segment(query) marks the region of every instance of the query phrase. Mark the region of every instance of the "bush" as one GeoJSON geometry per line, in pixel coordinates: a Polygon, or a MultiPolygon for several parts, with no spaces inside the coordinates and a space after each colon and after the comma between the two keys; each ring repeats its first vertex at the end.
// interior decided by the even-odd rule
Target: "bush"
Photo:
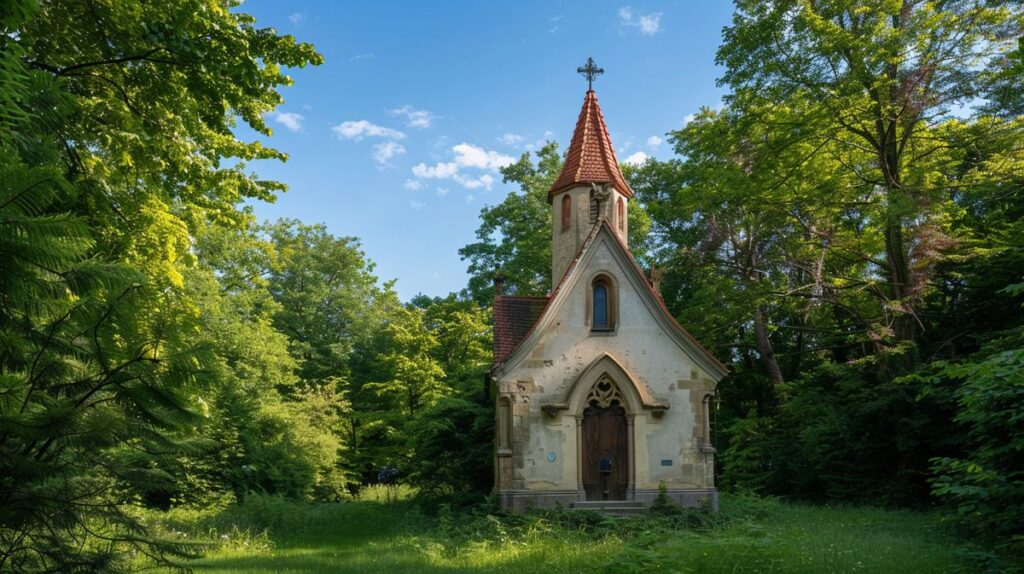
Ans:
{"type": "Polygon", "coordinates": [[[1016,554],[1024,554],[1024,327],[991,343],[972,360],[961,363],[942,365],[938,376],[962,381],[955,391],[959,411],[955,419],[966,427],[968,451],[964,457],[944,457],[932,459],[936,476],[931,480],[934,494],[955,508],[957,513],[951,518],[956,524],[975,535],[992,541],[1016,554]]]}
{"type": "Polygon", "coordinates": [[[960,437],[952,433],[954,405],[946,393],[921,394],[929,384],[917,377],[887,380],[872,362],[856,364],[823,364],[799,380],[779,387],[781,404],[772,416],[739,420],[728,426],[729,444],[723,453],[723,485],[813,501],[837,501],[902,506],[924,506],[930,503],[930,459],[958,453],[960,437]]]}
{"type": "Polygon", "coordinates": [[[426,494],[469,495],[474,499],[489,491],[493,484],[493,456],[494,412],[492,408],[459,398],[445,398],[419,413],[416,424],[411,426],[413,450],[416,458],[411,462],[412,468],[410,482],[426,494]]]}

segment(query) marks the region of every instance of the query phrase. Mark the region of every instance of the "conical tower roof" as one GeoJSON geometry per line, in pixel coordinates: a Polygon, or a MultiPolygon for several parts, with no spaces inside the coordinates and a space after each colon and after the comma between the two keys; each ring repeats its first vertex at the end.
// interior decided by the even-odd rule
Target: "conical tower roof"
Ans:
{"type": "Polygon", "coordinates": [[[631,197],[633,193],[621,173],[604,119],[594,91],[589,89],[586,95],[561,173],[549,190],[549,200],[556,194],[579,184],[596,183],[611,183],[619,192],[627,197],[631,197]]]}

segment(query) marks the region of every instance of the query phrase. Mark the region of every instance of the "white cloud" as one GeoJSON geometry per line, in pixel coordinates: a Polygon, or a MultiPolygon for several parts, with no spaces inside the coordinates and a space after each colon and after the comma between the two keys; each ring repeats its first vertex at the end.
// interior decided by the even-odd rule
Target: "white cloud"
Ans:
{"type": "Polygon", "coordinates": [[[452,147],[451,151],[454,155],[454,161],[440,161],[432,165],[427,165],[424,161],[412,167],[412,172],[415,177],[423,179],[450,179],[460,184],[467,189],[490,189],[497,179],[490,173],[467,173],[462,170],[480,170],[494,172],[516,161],[510,156],[466,143],[461,143],[452,147]]]}
{"type": "Polygon", "coordinates": [[[425,110],[418,110],[409,105],[405,105],[400,108],[390,110],[390,114],[394,116],[404,116],[406,119],[406,126],[421,129],[431,127],[434,115],[425,110]]]}
{"type": "Polygon", "coordinates": [[[646,141],[647,146],[651,148],[656,148],[662,144],[663,142],[662,138],[656,135],[651,135],[646,141]]]}
{"type": "Polygon", "coordinates": [[[416,191],[414,190],[419,190],[422,186],[422,182],[415,180],[411,179],[407,179],[402,186],[406,189],[416,191]]]}
{"type": "Polygon", "coordinates": [[[294,25],[299,25],[305,18],[305,14],[303,13],[296,12],[289,15],[288,18],[294,25]]]}
{"type": "Polygon", "coordinates": [[[379,165],[388,165],[390,159],[398,155],[403,155],[406,151],[403,145],[393,141],[390,141],[374,145],[372,157],[379,165]]]}
{"type": "Polygon", "coordinates": [[[638,166],[646,162],[649,157],[648,155],[641,151],[637,151],[625,159],[624,162],[629,165],[638,166]]]}
{"type": "Polygon", "coordinates": [[[477,189],[482,188],[491,189],[494,182],[494,177],[489,174],[485,174],[477,178],[468,177],[457,175],[454,179],[468,189],[477,189]]]}
{"type": "Polygon", "coordinates": [[[350,62],[355,61],[375,59],[375,54],[371,53],[363,53],[361,54],[356,54],[350,57],[349,60],[350,62]]]}
{"type": "Polygon", "coordinates": [[[461,143],[452,147],[452,151],[456,153],[455,162],[460,166],[494,170],[508,166],[516,161],[513,157],[493,151],[489,151],[482,148],[465,143],[461,143]]]}
{"type": "Polygon", "coordinates": [[[303,115],[292,112],[272,112],[271,117],[275,122],[281,124],[290,131],[295,132],[302,132],[302,120],[305,119],[303,115]]]}
{"type": "Polygon", "coordinates": [[[372,123],[366,120],[359,120],[355,121],[346,121],[331,128],[334,133],[340,138],[347,139],[361,140],[365,137],[380,137],[398,140],[405,138],[405,134],[397,130],[380,126],[372,123]]]}
{"type": "Polygon", "coordinates": [[[519,144],[525,140],[524,136],[517,134],[511,133],[507,133],[498,138],[498,141],[503,144],[513,146],[519,144]]]}
{"type": "Polygon", "coordinates": [[[472,203],[474,199],[474,197],[471,193],[470,195],[467,195],[465,199],[466,203],[472,203]]]}
{"type": "Polygon", "coordinates": [[[660,30],[660,20],[661,12],[640,16],[638,21],[641,33],[648,36],[652,36],[660,30]]]}
{"type": "Polygon", "coordinates": [[[410,208],[414,210],[418,211],[422,210],[425,205],[424,203],[415,201],[410,199],[409,204],[410,208]]]}
{"type": "Polygon", "coordinates": [[[426,178],[449,179],[454,177],[458,172],[459,166],[452,162],[442,162],[438,163],[434,166],[428,166],[422,162],[412,168],[412,173],[419,178],[426,178]]]}
{"type": "Polygon", "coordinates": [[[441,197],[445,197],[451,191],[447,188],[437,188],[436,191],[438,196],[441,197]]]}
{"type": "Polygon", "coordinates": [[[682,125],[685,126],[691,122],[696,118],[696,114],[692,113],[685,116],[682,122],[682,125]]]}
{"type": "Polygon", "coordinates": [[[637,28],[644,36],[652,36],[660,31],[660,22],[661,12],[657,12],[646,14],[635,14],[630,6],[619,7],[618,14],[621,26],[628,28],[637,28]]]}

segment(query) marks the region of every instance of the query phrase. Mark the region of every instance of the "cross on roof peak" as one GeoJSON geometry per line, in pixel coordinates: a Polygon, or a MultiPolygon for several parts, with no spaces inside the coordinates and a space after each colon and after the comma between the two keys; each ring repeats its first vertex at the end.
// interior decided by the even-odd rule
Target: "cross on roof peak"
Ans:
{"type": "Polygon", "coordinates": [[[586,77],[588,81],[588,91],[592,91],[592,83],[597,76],[604,73],[604,69],[596,66],[592,57],[589,56],[585,66],[578,67],[577,72],[586,77]]]}

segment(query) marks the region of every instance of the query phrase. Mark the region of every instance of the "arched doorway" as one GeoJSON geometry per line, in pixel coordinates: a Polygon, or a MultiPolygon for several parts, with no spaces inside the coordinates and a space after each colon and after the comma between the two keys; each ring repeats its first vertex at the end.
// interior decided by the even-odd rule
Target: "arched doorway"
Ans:
{"type": "Polygon", "coordinates": [[[624,400],[613,380],[604,374],[592,387],[585,401],[580,428],[581,481],[587,500],[626,500],[630,481],[630,462],[629,432],[624,400]]]}

